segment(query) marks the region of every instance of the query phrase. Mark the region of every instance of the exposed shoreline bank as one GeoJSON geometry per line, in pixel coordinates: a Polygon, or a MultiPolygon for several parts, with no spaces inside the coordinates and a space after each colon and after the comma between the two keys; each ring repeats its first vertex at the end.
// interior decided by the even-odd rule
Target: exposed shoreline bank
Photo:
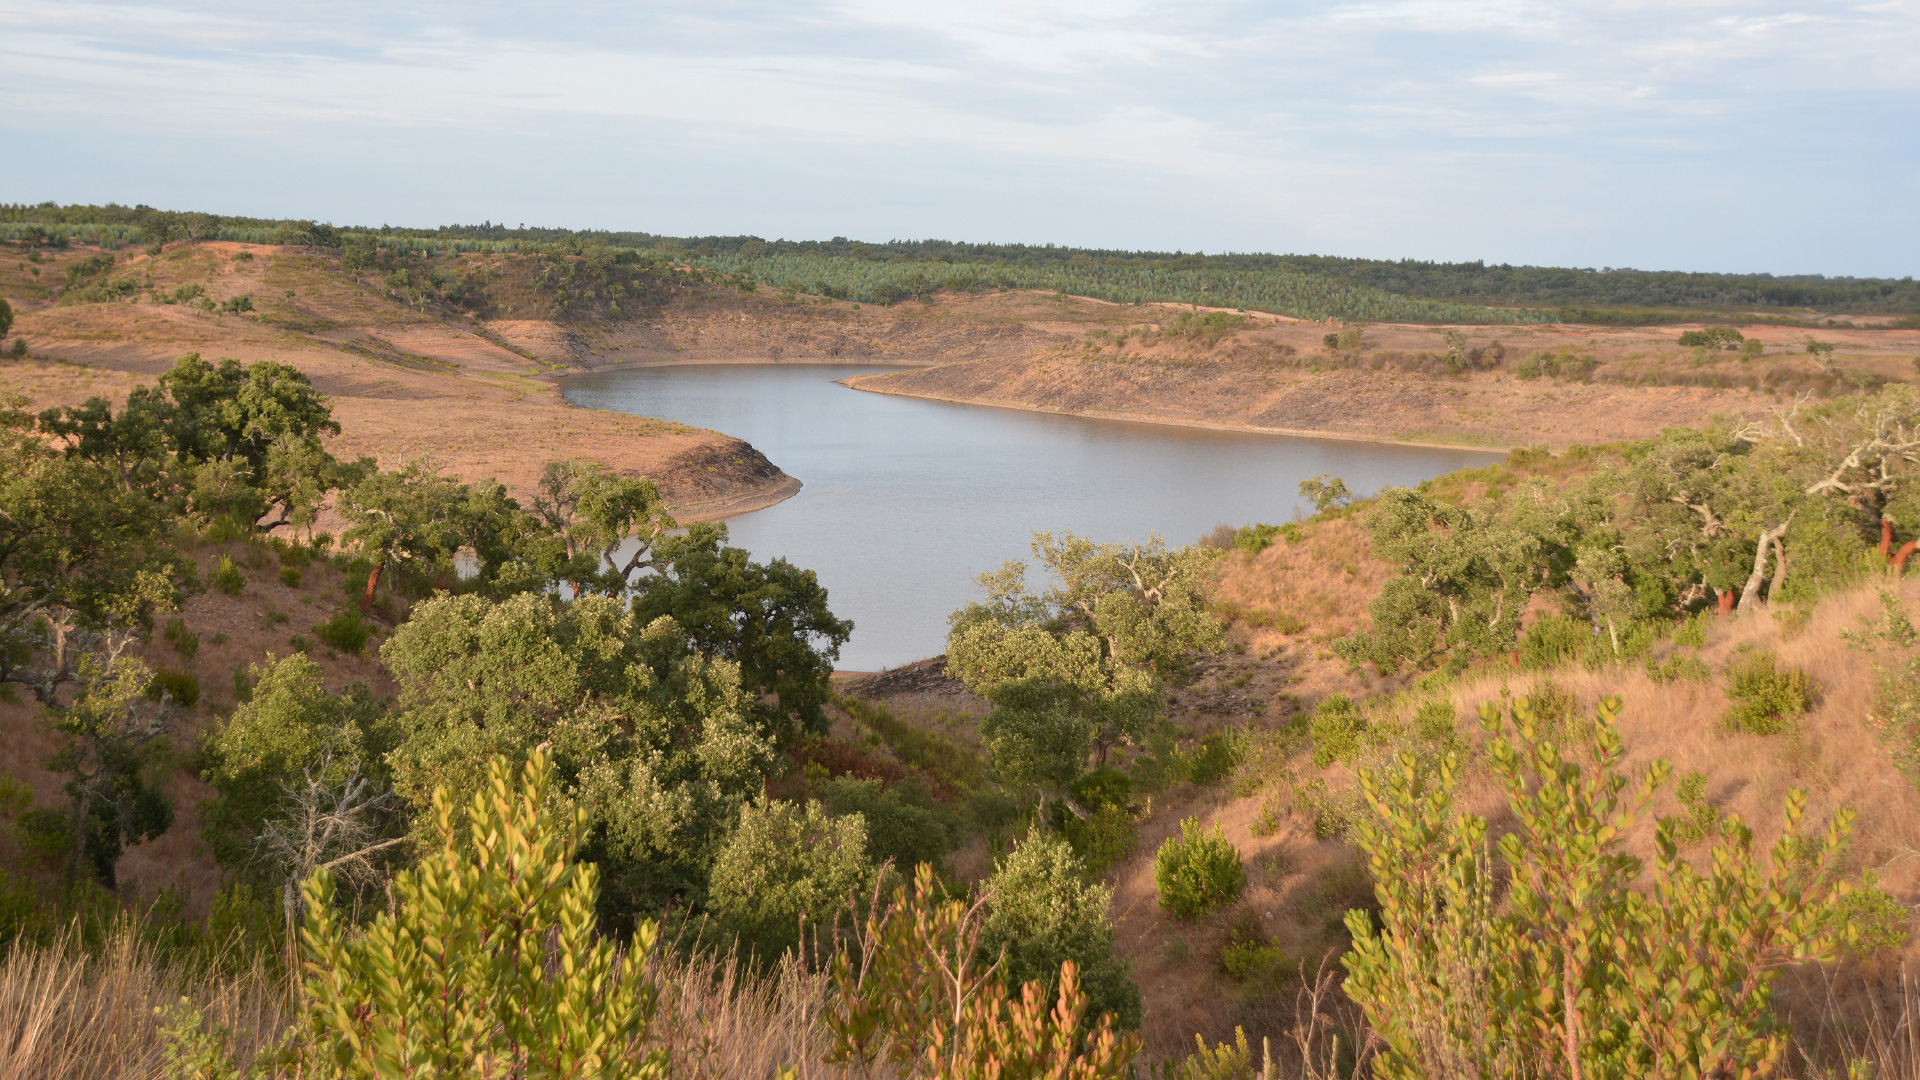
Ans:
{"type": "Polygon", "coordinates": [[[1414,440],[1327,430],[1275,427],[1173,418],[1115,410],[1086,410],[1034,405],[1020,402],[946,395],[923,391],[910,391],[862,384],[868,379],[890,373],[878,372],[872,376],[862,375],[840,380],[840,384],[864,392],[1010,410],[1216,431],[1435,449],[1476,451],[1491,454],[1506,454],[1517,447],[1507,445],[1489,445],[1481,443],[1414,440]]]}

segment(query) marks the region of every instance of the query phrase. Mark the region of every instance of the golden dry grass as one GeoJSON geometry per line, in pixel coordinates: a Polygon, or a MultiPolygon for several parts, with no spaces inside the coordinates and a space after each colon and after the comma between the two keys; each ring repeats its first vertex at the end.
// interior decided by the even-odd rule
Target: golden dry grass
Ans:
{"type": "Polygon", "coordinates": [[[168,965],[125,924],[97,952],[84,949],[71,937],[61,937],[50,945],[15,947],[0,963],[0,1080],[146,1080],[162,1076],[163,1048],[156,1009],[171,1006],[185,998],[237,1036],[236,1046],[244,1055],[273,1042],[290,1013],[286,983],[258,961],[237,974],[183,974],[168,965]]]}
{"type": "MultiPolygon", "coordinates": [[[[297,1014],[297,988],[275,968],[257,960],[236,973],[183,974],[123,923],[99,949],[87,950],[65,936],[46,946],[19,945],[0,959],[0,1080],[160,1080],[164,1073],[163,1011],[185,999],[202,1012],[210,1028],[224,1029],[236,1058],[244,1065],[256,1052],[276,1046],[297,1014]]],[[[651,1043],[669,1053],[673,1076],[687,1080],[772,1077],[781,1066],[819,1058],[826,1052],[826,1034],[819,1020],[826,993],[826,978],[791,961],[761,976],[731,957],[662,951],[650,963],[649,974],[659,991],[651,1043]]]]}

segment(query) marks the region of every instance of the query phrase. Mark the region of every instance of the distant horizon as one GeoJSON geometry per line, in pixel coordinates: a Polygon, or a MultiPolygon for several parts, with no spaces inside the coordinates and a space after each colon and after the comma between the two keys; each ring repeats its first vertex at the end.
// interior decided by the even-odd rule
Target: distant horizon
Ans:
{"type": "Polygon", "coordinates": [[[308,221],[338,229],[370,231],[387,230],[395,233],[427,236],[458,230],[502,229],[509,233],[554,232],[576,234],[634,235],[674,241],[756,241],[772,244],[818,245],[850,242],[880,248],[898,245],[945,244],[967,247],[1061,250],[1101,255],[1220,258],[1253,257],[1324,259],[1450,266],[1480,266],[1492,268],[1555,269],[1586,273],[1688,274],[1735,277],[1807,278],[1862,281],[1911,281],[1915,274],[1881,275],[1769,270],[1712,270],[1684,267],[1588,266],[1565,263],[1498,262],[1484,258],[1436,259],[1411,256],[1361,256],[1322,251],[1166,249],[1146,248],[1096,247],[1051,241],[954,239],[934,236],[873,240],[836,233],[830,237],[771,237],[749,232],[668,233],[640,228],[517,223],[512,225],[486,218],[477,221],[429,226],[328,220],[311,215],[234,214],[200,208],[186,209],[110,199],[98,202],[73,202],[0,196],[0,205],[32,209],[51,205],[63,209],[85,206],[116,207],[129,210],[149,209],[173,214],[202,213],[217,217],[269,221],[308,221]]]}

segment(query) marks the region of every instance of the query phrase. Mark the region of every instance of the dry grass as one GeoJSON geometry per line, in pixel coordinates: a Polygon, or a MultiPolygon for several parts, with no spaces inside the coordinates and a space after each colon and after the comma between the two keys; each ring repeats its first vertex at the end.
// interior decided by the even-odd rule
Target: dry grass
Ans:
{"type": "Polygon", "coordinates": [[[167,963],[128,926],[122,925],[98,951],[87,951],[69,935],[45,947],[24,946],[13,949],[0,964],[0,1080],[143,1080],[162,1076],[163,1047],[155,1010],[188,999],[212,1021],[232,1031],[244,1056],[273,1041],[290,1014],[286,983],[261,961],[234,975],[184,973],[167,963]]]}
{"type": "MultiPolygon", "coordinates": [[[[68,935],[47,946],[19,945],[0,962],[0,1080],[157,1080],[164,1075],[163,1019],[157,1012],[185,999],[201,1010],[209,1026],[227,1031],[232,1051],[243,1065],[259,1050],[275,1046],[294,1015],[294,985],[276,969],[258,958],[237,973],[195,972],[170,963],[124,923],[96,950],[87,950],[68,935]]],[[[826,1046],[820,1020],[827,979],[791,959],[762,977],[730,955],[657,953],[649,971],[661,993],[653,1030],[655,1044],[670,1053],[674,1076],[694,1080],[772,1077],[782,1065],[821,1058],[826,1046]]]]}

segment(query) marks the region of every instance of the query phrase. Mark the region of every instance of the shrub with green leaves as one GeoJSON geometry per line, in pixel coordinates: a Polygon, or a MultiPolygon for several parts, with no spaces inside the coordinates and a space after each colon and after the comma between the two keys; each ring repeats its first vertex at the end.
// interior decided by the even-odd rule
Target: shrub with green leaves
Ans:
{"type": "Polygon", "coordinates": [[[1231,732],[1213,732],[1202,738],[1198,745],[1180,756],[1177,770],[1187,781],[1197,787],[1210,787],[1223,783],[1243,757],[1239,739],[1231,732]]]}
{"type": "Polygon", "coordinates": [[[1241,857],[1217,822],[1211,830],[1204,829],[1194,817],[1181,821],[1181,834],[1166,841],[1156,854],[1154,870],[1160,907],[1180,918],[1195,918],[1218,910],[1237,900],[1247,886],[1247,877],[1241,857]]]}
{"type": "Polygon", "coordinates": [[[246,578],[235,563],[231,555],[222,555],[213,571],[209,576],[209,583],[218,591],[229,596],[237,595],[245,589],[246,578]]]}
{"type": "Polygon", "coordinates": [[[1648,676],[1656,682],[1669,683],[1688,681],[1699,682],[1709,682],[1712,678],[1712,672],[1709,666],[1697,656],[1676,651],[1662,660],[1647,659],[1646,668],[1648,676]]]}
{"type": "Polygon", "coordinates": [[[655,1005],[655,989],[645,972],[657,936],[653,923],[642,923],[624,944],[600,935],[595,922],[597,867],[573,859],[587,822],[584,811],[564,815],[551,811],[554,781],[552,760],[536,749],[518,775],[498,758],[463,814],[445,787],[434,791],[430,814],[436,848],[394,880],[392,905],[359,931],[333,909],[330,876],[318,871],[305,887],[310,916],[302,935],[304,1040],[294,1053],[301,1074],[373,1079],[391,1076],[619,1076],[642,1080],[664,1080],[668,1072],[663,1051],[645,1049],[655,1005]]]}
{"type": "Polygon", "coordinates": [[[1061,834],[1084,863],[1089,874],[1099,876],[1131,857],[1138,848],[1137,828],[1131,811],[1123,805],[1103,804],[1082,819],[1069,813],[1062,813],[1057,823],[1061,834]]]}
{"type": "Polygon", "coordinates": [[[1312,760],[1316,767],[1325,767],[1335,762],[1352,763],[1366,746],[1369,724],[1367,718],[1347,695],[1335,692],[1327,695],[1316,706],[1309,720],[1308,728],[1313,744],[1312,760]]]}
{"type": "Polygon", "coordinates": [[[1136,1029],[1141,1022],[1141,998],[1127,961],[1116,953],[1109,913],[1112,893],[1103,885],[1088,881],[1084,867],[1062,839],[1035,829],[996,865],[986,884],[987,912],[981,939],[981,956],[989,960],[1004,954],[1003,982],[1011,989],[1038,981],[1049,998],[1058,993],[1062,963],[1074,963],[1092,1015],[1112,1013],[1119,1028],[1136,1029]]]}
{"type": "Polygon", "coordinates": [[[316,637],[341,652],[352,655],[359,654],[365,647],[372,634],[372,627],[356,609],[344,608],[334,613],[329,619],[312,627],[316,637]]]}
{"type": "Polygon", "coordinates": [[[938,865],[952,844],[954,832],[924,784],[913,778],[887,783],[877,780],[843,775],[816,785],[814,792],[823,806],[836,817],[860,816],[866,824],[867,854],[875,862],[892,861],[903,874],[922,862],[938,865]]]}
{"type": "Polygon", "coordinates": [[[1266,932],[1255,912],[1243,908],[1234,919],[1221,952],[1221,967],[1230,978],[1242,983],[1259,983],[1276,981],[1283,976],[1285,968],[1285,952],[1266,932]]]}
{"type": "Polygon", "coordinates": [[[1423,703],[1416,711],[1413,721],[1414,733],[1422,740],[1443,746],[1451,743],[1459,736],[1459,718],[1451,701],[1442,699],[1423,703]]]}
{"type": "Polygon", "coordinates": [[[708,906],[743,943],[766,962],[801,943],[801,919],[816,931],[831,926],[834,915],[872,881],[872,866],[868,860],[866,822],[858,815],[830,818],[816,800],[802,807],[763,797],[741,807],[738,825],[719,850],[710,875],[708,906]]]}
{"type": "Polygon", "coordinates": [[[1513,1075],[1512,1062],[1590,1078],[1765,1075],[1777,1064],[1789,1037],[1772,1005],[1773,975],[1787,963],[1831,958],[1840,942],[1859,933],[1840,911],[1849,889],[1834,874],[1853,816],[1841,810],[1819,843],[1802,839],[1805,792],[1789,792],[1781,837],[1769,857],[1755,858],[1752,833],[1733,814],[1721,823],[1705,873],[1679,856],[1671,822],[1656,825],[1652,887],[1636,888],[1645,865],[1623,849],[1671,767],[1661,760],[1635,778],[1620,771],[1625,753],[1617,731],[1618,699],[1607,699],[1591,722],[1592,737],[1576,757],[1548,735],[1523,703],[1508,718],[1490,704],[1481,709],[1490,758],[1516,826],[1497,843],[1502,873],[1489,864],[1487,819],[1457,809],[1457,763],[1450,757],[1436,776],[1407,756],[1383,774],[1362,773],[1362,786],[1374,815],[1355,832],[1370,861],[1380,912],[1347,916],[1353,943],[1345,988],[1384,1045],[1373,1066],[1377,1076],[1513,1075]],[[1496,900],[1496,877],[1505,885],[1505,899],[1496,900]]]}
{"type": "Polygon", "coordinates": [[[1705,791],[1706,776],[1698,771],[1690,771],[1681,778],[1676,787],[1675,794],[1683,812],[1669,824],[1674,840],[1681,844],[1698,843],[1715,832],[1720,820],[1720,811],[1707,801],[1705,791]]]}
{"type": "Polygon", "coordinates": [[[1593,638],[1591,626],[1567,616],[1551,616],[1534,621],[1521,636],[1519,642],[1520,667],[1524,670],[1548,670],[1575,659],[1593,638]]]}
{"type": "Polygon", "coordinates": [[[1273,1075],[1272,1063],[1264,1059],[1257,1068],[1244,1029],[1236,1026],[1233,1043],[1222,1043],[1210,1048],[1198,1033],[1194,1037],[1196,1051],[1177,1062],[1165,1062],[1151,1074],[1155,1080],[1248,1080],[1273,1075]]]}
{"type": "Polygon", "coordinates": [[[200,697],[200,685],[197,676],[188,671],[162,667],[155,671],[147,688],[147,697],[157,701],[164,699],[183,709],[192,709],[198,704],[200,697]]]}
{"type": "Polygon", "coordinates": [[[1803,671],[1781,665],[1772,651],[1756,650],[1735,661],[1726,670],[1725,690],[1732,705],[1724,721],[1728,729],[1758,735],[1778,734],[1795,718],[1806,713],[1811,708],[1817,687],[1813,679],[1803,671]]]}
{"type": "Polygon", "coordinates": [[[1896,765],[1912,784],[1920,787],[1920,658],[1911,658],[1882,670],[1879,677],[1875,706],[1868,719],[1896,765]]]}
{"type": "Polygon", "coordinates": [[[183,619],[177,617],[168,620],[163,628],[162,636],[184,660],[191,661],[197,653],[200,643],[200,636],[189,629],[183,619]]]}
{"type": "Polygon", "coordinates": [[[1896,953],[1904,947],[1911,936],[1912,912],[1882,887],[1875,871],[1867,870],[1859,885],[1841,899],[1834,914],[1835,932],[1844,938],[1843,947],[1846,952],[1861,958],[1896,953]]]}

